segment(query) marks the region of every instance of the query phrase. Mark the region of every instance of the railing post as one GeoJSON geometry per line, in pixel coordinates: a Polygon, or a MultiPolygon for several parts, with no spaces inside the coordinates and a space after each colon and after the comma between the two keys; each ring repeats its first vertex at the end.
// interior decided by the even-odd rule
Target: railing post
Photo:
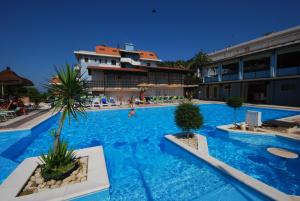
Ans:
{"type": "Polygon", "coordinates": [[[270,58],[270,77],[276,77],[277,65],[277,53],[274,49],[274,52],[273,50],[270,58]]]}
{"type": "Polygon", "coordinates": [[[221,82],[222,80],[222,64],[219,64],[218,67],[218,80],[216,81],[221,82]]]}
{"type": "Polygon", "coordinates": [[[244,63],[242,59],[239,60],[238,78],[239,80],[243,80],[244,63]]]}

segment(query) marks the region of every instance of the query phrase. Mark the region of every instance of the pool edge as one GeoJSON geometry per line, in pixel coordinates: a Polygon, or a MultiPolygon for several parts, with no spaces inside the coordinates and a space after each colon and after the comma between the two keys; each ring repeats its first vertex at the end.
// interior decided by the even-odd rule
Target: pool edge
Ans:
{"type": "Polygon", "coordinates": [[[182,149],[192,154],[201,160],[202,160],[207,163],[213,167],[235,179],[254,190],[274,200],[285,201],[291,200],[295,201],[299,201],[300,200],[300,196],[290,195],[280,191],[275,188],[264,183],[258,180],[223,162],[213,157],[208,154],[202,153],[178,140],[176,138],[174,135],[169,134],[164,136],[164,138],[180,147],[182,149]]]}

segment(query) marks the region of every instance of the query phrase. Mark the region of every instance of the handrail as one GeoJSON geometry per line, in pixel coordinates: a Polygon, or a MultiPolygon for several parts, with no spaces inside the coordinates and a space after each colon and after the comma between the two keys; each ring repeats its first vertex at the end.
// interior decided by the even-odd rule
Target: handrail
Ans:
{"type": "MultiPolygon", "coordinates": [[[[182,85],[186,83],[191,83],[184,79],[144,79],[135,80],[122,79],[118,80],[114,80],[96,81],[88,81],[87,83],[88,87],[92,88],[95,87],[110,88],[108,87],[117,88],[117,87],[124,88],[130,88],[137,87],[137,85],[142,84],[180,84],[182,85]]],[[[196,84],[200,83],[198,82],[199,83],[194,83],[196,84]]]]}

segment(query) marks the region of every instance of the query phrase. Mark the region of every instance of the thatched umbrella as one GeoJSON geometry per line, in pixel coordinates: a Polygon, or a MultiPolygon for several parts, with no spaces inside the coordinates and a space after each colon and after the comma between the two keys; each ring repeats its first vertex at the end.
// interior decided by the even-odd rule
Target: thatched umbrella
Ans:
{"type": "Polygon", "coordinates": [[[10,69],[10,67],[7,67],[6,69],[0,72],[0,80],[2,92],[2,98],[4,95],[4,85],[9,86],[32,86],[34,85],[33,82],[16,74],[15,72],[10,69]]]}

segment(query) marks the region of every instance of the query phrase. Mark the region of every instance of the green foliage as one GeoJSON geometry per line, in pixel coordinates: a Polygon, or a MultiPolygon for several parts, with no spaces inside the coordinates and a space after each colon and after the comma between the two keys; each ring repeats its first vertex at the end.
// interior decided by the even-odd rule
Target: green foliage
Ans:
{"type": "Polygon", "coordinates": [[[182,103],[176,108],[175,115],[175,121],[178,127],[179,127],[185,132],[189,132],[189,131],[194,129],[198,129],[202,126],[203,122],[203,118],[201,114],[198,106],[193,105],[190,103],[182,103]]]}
{"type": "Polygon", "coordinates": [[[187,64],[187,61],[181,60],[178,60],[174,61],[163,61],[158,63],[158,66],[165,67],[173,67],[184,68],[182,69],[186,68],[187,64]]]}
{"type": "Polygon", "coordinates": [[[35,103],[35,105],[38,105],[41,101],[42,103],[42,99],[41,95],[37,89],[33,87],[28,87],[27,90],[26,94],[30,99],[30,101],[35,103]]]}
{"type": "Polygon", "coordinates": [[[234,123],[235,125],[237,121],[236,120],[236,112],[237,108],[240,108],[243,104],[243,99],[239,97],[231,97],[227,99],[226,104],[230,107],[234,108],[234,123]]]}
{"type": "Polygon", "coordinates": [[[41,162],[42,162],[41,169],[41,174],[43,178],[47,181],[52,179],[57,180],[63,179],[69,176],[72,171],[76,169],[79,166],[76,162],[76,156],[73,150],[68,151],[67,147],[68,149],[67,143],[63,142],[61,142],[56,152],[52,149],[50,149],[47,155],[43,154],[40,158],[41,162]]]}
{"type": "Polygon", "coordinates": [[[47,88],[50,97],[54,97],[53,102],[54,109],[57,111],[65,111],[69,120],[72,115],[77,120],[77,114],[85,114],[84,101],[79,97],[87,95],[87,86],[85,81],[79,71],[73,69],[68,63],[65,68],[57,69],[56,72],[58,77],[62,84],[48,84],[44,86],[47,88]],[[76,107],[75,105],[76,102],[76,107]]]}
{"type": "Polygon", "coordinates": [[[243,99],[239,97],[231,97],[227,99],[226,103],[228,106],[233,108],[236,109],[242,106],[243,104],[243,99]]]}
{"type": "Polygon", "coordinates": [[[44,164],[42,169],[42,173],[43,177],[47,180],[50,178],[54,179],[63,177],[69,174],[72,169],[76,168],[75,157],[74,153],[71,151],[67,151],[67,143],[61,143],[60,138],[61,133],[65,119],[68,117],[70,123],[71,116],[77,121],[78,114],[85,115],[85,111],[84,100],[80,97],[87,95],[87,86],[85,81],[79,71],[73,68],[67,64],[65,68],[59,69],[58,68],[56,72],[61,84],[49,84],[44,86],[48,89],[49,96],[53,98],[52,104],[55,111],[62,111],[57,130],[52,132],[55,139],[54,142],[53,149],[50,150],[47,156],[43,155],[41,158],[44,164]]]}
{"type": "Polygon", "coordinates": [[[197,53],[193,58],[188,61],[188,65],[189,69],[196,71],[199,68],[201,68],[211,62],[211,60],[205,52],[201,51],[197,53]]]}

